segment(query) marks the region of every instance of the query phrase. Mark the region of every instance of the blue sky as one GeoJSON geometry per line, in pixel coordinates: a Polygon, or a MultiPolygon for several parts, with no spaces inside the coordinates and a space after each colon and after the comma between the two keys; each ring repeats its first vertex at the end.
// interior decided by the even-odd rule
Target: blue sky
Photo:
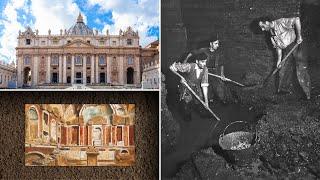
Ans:
{"type": "Polygon", "coordinates": [[[105,34],[107,28],[111,34],[118,34],[119,30],[123,30],[130,26],[139,32],[141,46],[145,46],[155,40],[159,39],[159,0],[0,0],[0,60],[3,60],[7,62],[15,61],[15,48],[17,45],[17,38],[19,30],[24,31],[26,26],[30,26],[33,30],[38,29],[40,34],[47,35],[49,28],[52,32],[52,34],[59,34],[60,29],[69,29],[75,22],[80,11],[83,15],[86,23],[91,29],[96,29],[101,33],[105,34]]]}

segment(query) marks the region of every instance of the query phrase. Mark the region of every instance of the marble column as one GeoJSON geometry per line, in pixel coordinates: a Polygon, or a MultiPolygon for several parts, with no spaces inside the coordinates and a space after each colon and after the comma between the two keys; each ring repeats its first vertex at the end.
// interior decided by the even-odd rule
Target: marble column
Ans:
{"type": "Polygon", "coordinates": [[[140,68],[140,60],[139,56],[135,56],[134,61],[136,62],[134,62],[136,66],[135,71],[136,69],[135,80],[134,84],[141,84],[141,79],[140,75],[141,77],[140,68]]]}
{"type": "Polygon", "coordinates": [[[67,83],[66,70],[67,70],[66,61],[67,56],[65,53],[63,56],[63,83],[67,83]]]}
{"type": "Polygon", "coordinates": [[[107,69],[106,67],[107,71],[107,74],[106,72],[107,76],[106,82],[111,83],[112,83],[111,80],[111,71],[112,71],[111,67],[112,57],[108,56],[106,56],[106,61],[107,69]]]}
{"type": "Polygon", "coordinates": [[[39,66],[38,60],[38,56],[33,56],[32,59],[33,57],[32,62],[33,62],[32,75],[32,84],[33,88],[35,86],[37,86],[38,82],[38,64],[39,66]]]}
{"type": "Polygon", "coordinates": [[[75,83],[74,82],[74,57],[75,59],[74,55],[72,55],[71,64],[71,84],[75,83]]]}
{"type": "Polygon", "coordinates": [[[95,63],[94,65],[95,60],[95,56],[93,55],[92,54],[90,61],[91,59],[91,83],[92,85],[95,81],[93,80],[95,80],[94,75],[95,68],[94,67],[95,63]]]}
{"type": "Polygon", "coordinates": [[[118,62],[119,72],[118,70],[119,76],[119,80],[121,85],[127,84],[126,83],[126,78],[125,78],[126,76],[124,68],[124,59],[123,55],[121,56],[120,57],[118,62]]]}
{"type": "Polygon", "coordinates": [[[87,77],[86,72],[86,56],[83,56],[82,60],[83,59],[82,63],[83,67],[83,71],[82,76],[83,74],[83,83],[85,86],[87,82],[86,81],[86,75],[87,77]]]}
{"type": "Polygon", "coordinates": [[[96,76],[96,83],[100,83],[99,80],[99,64],[98,66],[99,60],[99,55],[96,55],[95,62],[96,65],[95,70],[96,74],[95,72],[96,76]]]}
{"type": "Polygon", "coordinates": [[[17,78],[16,76],[17,80],[17,87],[22,87],[23,83],[23,74],[22,76],[23,72],[22,74],[23,69],[22,71],[23,63],[23,57],[21,56],[16,56],[17,60],[17,78]]]}
{"type": "Polygon", "coordinates": [[[62,74],[62,70],[63,66],[62,61],[63,56],[61,55],[59,55],[59,83],[62,83],[63,75],[62,74]]]}
{"type": "Polygon", "coordinates": [[[51,54],[49,54],[47,58],[47,69],[46,76],[47,78],[46,83],[51,83],[51,76],[50,78],[51,74],[50,70],[51,68],[51,64],[50,66],[51,58],[51,54]]]}

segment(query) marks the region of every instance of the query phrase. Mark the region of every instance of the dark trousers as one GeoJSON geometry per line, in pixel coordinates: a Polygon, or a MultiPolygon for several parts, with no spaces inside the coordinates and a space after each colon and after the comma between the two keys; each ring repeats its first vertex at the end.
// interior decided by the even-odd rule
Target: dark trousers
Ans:
{"type": "MultiPolygon", "coordinates": [[[[287,60],[283,67],[280,69],[279,74],[279,84],[278,91],[287,91],[290,85],[290,82],[292,78],[292,70],[295,70],[300,85],[307,98],[310,99],[311,84],[310,77],[308,71],[307,50],[304,43],[302,42],[293,52],[287,60]],[[295,65],[295,67],[292,66],[295,65]]],[[[294,42],[293,44],[288,47],[287,47],[286,51],[289,52],[294,45],[294,42]]],[[[283,52],[284,56],[286,55],[283,52]]]]}

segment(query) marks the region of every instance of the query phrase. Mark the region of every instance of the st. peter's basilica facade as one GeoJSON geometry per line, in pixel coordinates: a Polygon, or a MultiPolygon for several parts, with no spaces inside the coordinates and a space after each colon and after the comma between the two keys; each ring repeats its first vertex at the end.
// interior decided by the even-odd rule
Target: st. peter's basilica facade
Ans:
{"type": "Polygon", "coordinates": [[[141,81],[142,67],[141,60],[146,56],[151,56],[159,50],[143,48],[139,45],[139,37],[138,32],[129,27],[124,31],[120,30],[119,35],[110,35],[108,30],[103,34],[99,34],[97,30],[95,32],[84,23],[82,15],[80,13],[75,24],[68,30],[60,30],[60,34],[56,35],[51,34],[50,29],[47,35],[39,35],[37,30],[34,31],[28,27],[25,32],[19,32],[18,41],[18,45],[16,49],[17,63],[17,87],[46,88],[67,88],[74,85],[80,85],[93,88],[106,87],[141,87],[141,81]]]}

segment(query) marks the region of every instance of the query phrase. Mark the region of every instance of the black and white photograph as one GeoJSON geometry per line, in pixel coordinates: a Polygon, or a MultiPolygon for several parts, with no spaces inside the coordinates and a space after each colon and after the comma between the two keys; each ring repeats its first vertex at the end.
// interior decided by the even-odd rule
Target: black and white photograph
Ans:
{"type": "Polygon", "coordinates": [[[320,4],[319,0],[201,0],[172,0],[161,2],[161,179],[320,179],[320,38],[320,21],[319,16],[320,4]]]}

